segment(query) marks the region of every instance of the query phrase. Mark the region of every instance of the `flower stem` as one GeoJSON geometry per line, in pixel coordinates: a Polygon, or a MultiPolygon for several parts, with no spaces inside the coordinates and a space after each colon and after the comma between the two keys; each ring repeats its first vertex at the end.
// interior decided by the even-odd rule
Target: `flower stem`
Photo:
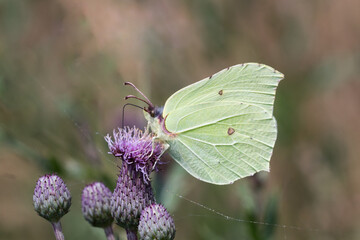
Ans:
{"type": "Polygon", "coordinates": [[[104,228],[104,229],[106,236],[107,240],[115,240],[115,238],[113,232],[112,226],[111,225],[109,226],[104,228]]]}
{"type": "Polygon", "coordinates": [[[51,223],[53,227],[54,232],[56,239],[57,240],[64,240],[64,236],[62,231],[62,227],[60,221],[56,222],[53,222],[51,223]]]}
{"type": "Polygon", "coordinates": [[[130,240],[138,240],[137,236],[136,231],[130,229],[126,229],[127,235],[127,239],[130,240]]]}

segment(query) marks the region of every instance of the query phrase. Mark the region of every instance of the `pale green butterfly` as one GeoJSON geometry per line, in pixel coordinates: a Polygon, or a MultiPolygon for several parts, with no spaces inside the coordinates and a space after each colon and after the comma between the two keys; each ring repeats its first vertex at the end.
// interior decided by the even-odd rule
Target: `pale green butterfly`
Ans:
{"type": "Polygon", "coordinates": [[[268,66],[256,63],[246,63],[227,68],[209,77],[181,89],[168,98],[163,108],[156,107],[132,83],[124,83],[134,87],[146,100],[130,95],[125,98],[136,98],[147,103],[148,107],[144,108],[145,117],[152,132],[156,134],[156,139],[163,142],[174,160],[193,176],[203,181],[214,184],[230,184],[237,180],[263,170],[268,172],[270,168],[270,161],[277,135],[277,128],[276,121],[273,115],[273,108],[276,89],[280,80],[284,78],[283,74],[268,66]]]}

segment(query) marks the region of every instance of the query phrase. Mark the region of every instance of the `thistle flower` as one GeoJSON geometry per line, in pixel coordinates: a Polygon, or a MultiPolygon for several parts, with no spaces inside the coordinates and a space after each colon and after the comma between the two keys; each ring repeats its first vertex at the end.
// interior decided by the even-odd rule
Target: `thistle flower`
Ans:
{"type": "Polygon", "coordinates": [[[175,235],[175,226],[174,222],[172,218],[167,211],[164,206],[158,204],[154,204],[147,207],[142,211],[138,228],[138,232],[141,240],[147,240],[154,239],[161,240],[170,240],[174,239],[175,235]]]}
{"type": "Polygon", "coordinates": [[[62,216],[68,212],[71,205],[71,197],[70,193],[62,179],[53,173],[52,175],[46,175],[39,178],[34,191],[33,200],[35,211],[42,217],[53,223],[58,222],[62,216]]]}
{"type": "Polygon", "coordinates": [[[112,193],[103,183],[99,182],[95,182],[88,185],[83,189],[82,194],[81,203],[82,201],[82,212],[84,217],[92,226],[97,227],[102,227],[102,228],[112,225],[113,219],[111,215],[110,204],[112,193]]]}
{"type": "Polygon", "coordinates": [[[127,127],[123,128],[118,128],[118,131],[114,130],[113,135],[114,141],[112,137],[108,134],[105,138],[108,144],[110,150],[109,154],[112,154],[116,157],[120,157],[128,165],[130,170],[133,169],[137,172],[141,173],[145,183],[148,183],[150,173],[154,170],[158,170],[159,159],[163,151],[162,145],[158,142],[153,142],[153,135],[148,133],[147,131],[144,132],[134,127],[132,128],[127,127]]]}
{"type": "Polygon", "coordinates": [[[123,164],[118,179],[117,184],[111,199],[111,211],[116,223],[120,226],[126,229],[131,231],[136,230],[139,222],[141,211],[146,207],[155,202],[153,192],[150,184],[145,184],[142,178],[137,175],[135,171],[130,171],[127,164],[123,164]]]}

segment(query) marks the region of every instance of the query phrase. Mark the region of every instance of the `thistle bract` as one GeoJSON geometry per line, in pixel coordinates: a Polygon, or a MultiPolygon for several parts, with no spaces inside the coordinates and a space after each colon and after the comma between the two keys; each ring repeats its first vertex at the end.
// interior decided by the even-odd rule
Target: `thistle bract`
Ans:
{"type": "Polygon", "coordinates": [[[174,222],[172,218],[167,211],[164,206],[158,204],[154,204],[147,207],[142,211],[138,228],[138,232],[141,240],[147,240],[154,239],[161,240],[170,240],[174,239],[175,235],[175,226],[174,222]]]}
{"type": "Polygon", "coordinates": [[[113,221],[111,214],[110,204],[112,193],[103,183],[99,182],[95,182],[88,185],[83,189],[82,196],[82,212],[84,217],[89,223],[95,227],[100,227],[104,228],[111,225],[113,221]]]}
{"type": "Polygon", "coordinates": [[[70,193],[62,179],[56,175],[52,174],[43,176],[38,179],[34,192],[33,198],[33,202],[35,210],[40,216],[46,219],[51,222],[58,222],[62,216],[68,212],[71,205],[71,197],[70,193]]]}
{"type": "Polygon", "coordinates": [[[129,170],[127,164],[123,164],[122,168],[121,168],[116,187],[112,196],[111,203],[111,211],[116,223],[120,226],[126,229],[136,229],[140,218],[141,211],[146,207],[155,202],[151,186],[149,183],[144,183],[143,179],[136,174],[136,172],[129,170]]]}
{"type": "Polygon", "coordinates": [[[150,173],[154,170],[156,170],[159,163],[159,159],[163,151],[162,146],[159,142],[153,142],[153,135],[148,133],[147,131],[144,132],[134,127],[132,128],[126,127],[124,128],[119,128],[118,131],[114,130],[113,133],[113,138],[108,134],[105,138],[106,142],[107,141],[110,152],[108,152],[116,157],[120,157],[128,166],[129,170],[134,169],[136,172],[141,173],[145,183],[148,182],[150,173]]]}

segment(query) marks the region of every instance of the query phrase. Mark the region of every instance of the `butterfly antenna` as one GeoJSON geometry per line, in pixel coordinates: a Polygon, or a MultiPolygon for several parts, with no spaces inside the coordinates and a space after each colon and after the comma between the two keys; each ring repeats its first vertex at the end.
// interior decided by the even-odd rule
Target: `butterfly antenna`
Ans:
{"type": "Polygon", "coordinates": [[[140,98],[133,95],[129,95],[125,97],[125,100],[132,98],[139,100],[149,105],[149,104],[150,103],[145,100],[140,98]]]}
{"type": "Polygon", "coordinates": [[[125,82],[124,85],[129,85],[131,86],[146,99],[144,100],[132,95],[129,95],[125,97],[125,100],[130,98],[134,98],[144,102],[144,103],[148,104],[149,108],[153,109],[154,107],[154,106],[148,98],[132,83],[130,82],[125,82]]]}
{"type": "Polygon", "coordinates": [[[123,106],[122,113],[122,128],[124,128],[124,117],[125,113],[124,115],[125,111],[125,107],[128,106],[133,106],[144,110],[144,108],[134,104],[128,103],[127,103],[123,106]]]}

